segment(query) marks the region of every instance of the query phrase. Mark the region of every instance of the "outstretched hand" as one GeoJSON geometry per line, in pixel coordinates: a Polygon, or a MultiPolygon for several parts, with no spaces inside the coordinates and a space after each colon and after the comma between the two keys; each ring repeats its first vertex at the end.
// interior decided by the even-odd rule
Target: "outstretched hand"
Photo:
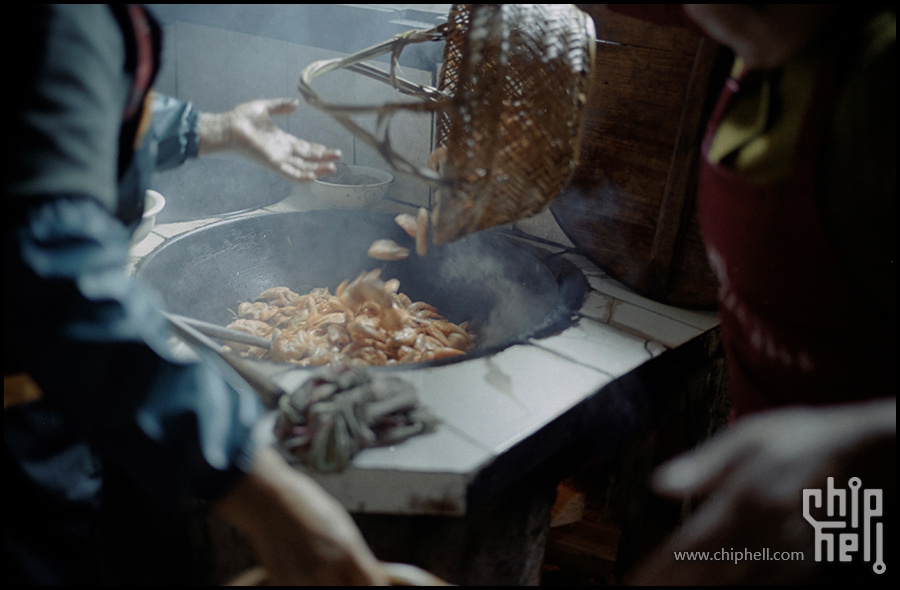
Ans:
{"type": "Polygon", "coordinates": [[[891,495],[896,463],[896,398],[837,407],[774,410],[743,419],[700,447],[665,464],[654,474],[657,491],[669,497],[700,501],[699,507],[670,539],[634,571],[630,582],[639,585],[667,585],[796,584],[819,579],[822,563],[814,562],[814,529],[803,516],[802,489],[825,489],[828,477],[833,477],[835,488],[846,488],[850,477],[860,477],[864,488],[881,489],[891,495]],[[769,561],[752,554],[769,550],[769,561]]]}
{"type": "Polygon", "coordinates": [[[335,172],[334,162],[343,156],[340,151],[298,138],[284,131],[275,124],[271,117],[290,113],[298,107],[298,101],[294,99],[260,99],[240,104],[226,113],[201,113],[199,123],[199,150],[201,155],[227,150],[238,152],[294,181],[306,182],[335,172]]]}

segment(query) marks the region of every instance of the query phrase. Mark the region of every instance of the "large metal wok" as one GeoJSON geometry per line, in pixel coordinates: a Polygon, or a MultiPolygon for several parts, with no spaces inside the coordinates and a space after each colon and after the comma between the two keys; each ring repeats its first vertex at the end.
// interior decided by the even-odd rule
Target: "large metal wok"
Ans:
{"type": "MultiPolygon", "coordinates": [[[[586,279],[571,262],[491,230],[440,246],[431,246],[426,256],[390,262],[372,260],[365,253],[375,239],[388,238],[410,246],[411,239],[393,222],[393,216],[369,211],[338,211],[334,210],[267,214],[236,218],[212,224],[179,236],[149,254],[138,266],[135,274],[162,293],[170,312],[224,326],[233,320],[239,302],[254,300],[265,289],[283,285],[303,294],[314,287],[328,287],[333,291],[343,279],[354,279],[360,272],[382,267],[382,279],[397,278],[401,288],[412,300],[432,303],[442,315],[454,322],[468,321],[477,338],[474,351],[456,358],[456,362],[496,351],[510,345],[553,333],[570,324],[586,293],[586,279]]],[[[445,364],[453,359],[419,364],[445,364]]]]}

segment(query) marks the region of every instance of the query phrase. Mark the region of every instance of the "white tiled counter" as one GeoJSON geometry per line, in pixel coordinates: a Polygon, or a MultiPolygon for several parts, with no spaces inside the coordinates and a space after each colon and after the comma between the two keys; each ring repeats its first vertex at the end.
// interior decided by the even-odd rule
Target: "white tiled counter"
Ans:
{"type": "MultiPolygon", "coordinates": [[[[535,551],[541,551],[542,534],[516,529],[515,523],[546,520],[556,481],[578,457],[615,455],[625,441],[641,428],[657,429],[664,423],[677,423],[705,409],[689,407],[704,396],[688,390],[695,380],[681,378],[688,373],[704,375],[718,358],[718,322],[715,313],[680,309],[651,301],[627,289],[568,246],[548,214],[510,229],[520,238],[565,254],[584,274],[590,287],[574,323],[556,335],[524,342],[488,356],[442,366],[398,370],[391,373],[415,385],[421,401],[442,421],[435,432],[414,437],[394,446],[362,450],[343,473],[314,475],[315,479],[358,517],[375,548],[399,559],[416,562],[459,583],[533,583],[535,551]],[[447,544],[460,535],[471,539],[471,528],[480,530],[481,547],[469,548],[467,557],[448,549],[440,558],[409,555],[382,533],[386,525],[405,538],[419,528],[417,517],[435,517],[430,526],[442,531],[447,544]],[[517,573],[485,573],[484,561],[503,560],[496,547],[501,545],[517,573]]],[[[132,250],[132,263],[177,235],[221,218],[158,226],[132,250]]],[[[238,215],[314,209],[318,206],[306,187],[298,187],[291,196],[276,205],[238,215]]],[[[287,392],[300,385],[310,373],[296,369],[277,375],[275,382],[287,392]]],[[[405,204],[385,199],[375,208],[396,212],[405,204]]],[[[261,436],[271,436],[271,422],[261,426],[261,436]]]]}

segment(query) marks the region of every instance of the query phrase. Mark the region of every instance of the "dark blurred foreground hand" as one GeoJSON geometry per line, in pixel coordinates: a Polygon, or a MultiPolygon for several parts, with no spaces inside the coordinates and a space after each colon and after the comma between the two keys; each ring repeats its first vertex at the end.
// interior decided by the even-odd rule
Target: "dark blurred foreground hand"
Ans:
{"type": "MultiPolygon", "coordinates": [[[[896,473],[896,398],[861,404],[815,408],[795,408],[770,411],[747,417],[691,452],[670,461],[656,472],[654,484],[659,493],[674,498],[695,500],[700,504],[679,530],[629,575],[627,581],[634,585],[670,585],[795,584],[825,581],[845,563],[817,563],[814,559],[814,528],[803,517],[803,489],[826,489],[828,477],[834,477],[834,488],[847,489],[848,479],[858,476],[864,489],[883,489],[884,503],[892,515],[896,473]],[[719,552],[720,559],[676,559],[676,552],[719,552]],[[768,550],[770,560],[753,559],[749,554],[768,550]],[[803,557],[788,558],[782,552],[803,552],[803,557]],[[778,551],[784,559],[770,559],[778,551]]],[[[872,573],[872,563],[862,563],[862,538],[853,557],[855,572],[872,573]]],[[[888,570],[895,564],[885,549],[888,570]]],[[[885,524],[886,535],[891,535],[892,522],[885,524]]],[[[871,574],[876,582],[884,576],[871,574]]]]}
{"type": "Polygon", "coordinates": [[[309,477],[290,466],[273,449],[262,448],[255,455],[251,472],[215,505],[217,512],[246,536],[266,574],[268,585],[386,585],[389,579],[381,564],[372,553],[348,512],[309,477]]]}

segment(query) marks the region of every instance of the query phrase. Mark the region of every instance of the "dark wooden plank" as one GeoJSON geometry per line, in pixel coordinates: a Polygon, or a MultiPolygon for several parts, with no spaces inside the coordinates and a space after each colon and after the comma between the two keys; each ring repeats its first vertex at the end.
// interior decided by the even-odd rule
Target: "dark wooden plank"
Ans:
{"type": "Polygon", "coordinates": [[[650,24],[598,8],[588,10],[597,22],[598,40],[592,90],[586,115],[580,163],[570,184],[550,208],[561,228],[578,248],[614,277],[643,294],[664,302],[685,307],[712,308],[715,303],[715,284],[708,267],[695,216],[696,171],[705,117],[721,75],[721,48],[697,35],[682,29],[650,24]]]}

